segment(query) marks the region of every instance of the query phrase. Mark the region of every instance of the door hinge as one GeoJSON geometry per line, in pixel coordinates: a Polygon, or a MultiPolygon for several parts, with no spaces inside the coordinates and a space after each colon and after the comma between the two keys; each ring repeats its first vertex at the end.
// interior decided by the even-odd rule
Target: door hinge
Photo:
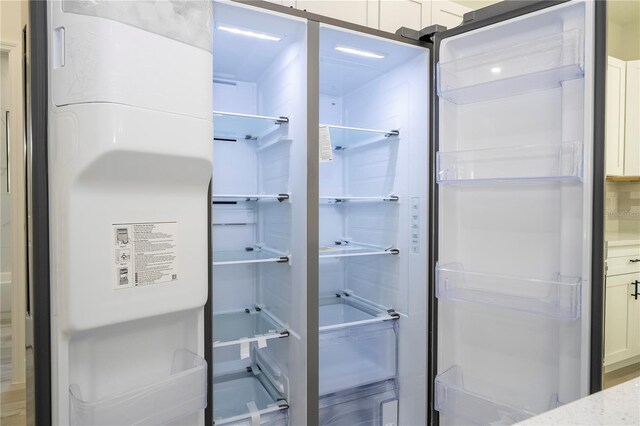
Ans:
{"type": "Polygon", "coordinates": [[[406,27],[400,27],[395,33],[396,35],[413,40],[420,41],[428,42],[432,42],[432,38],[436,33],[444,31],[448,28],[447,27],[439,24],[435,24],[430,26],[426,27],[421,30],[414,30],[410,28],[406,27]]]}

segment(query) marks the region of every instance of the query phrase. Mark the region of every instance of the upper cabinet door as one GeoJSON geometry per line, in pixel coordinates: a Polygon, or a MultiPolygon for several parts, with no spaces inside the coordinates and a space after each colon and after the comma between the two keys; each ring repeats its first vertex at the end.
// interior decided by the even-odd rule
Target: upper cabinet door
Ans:
{"type": "Polygon", "coordinates": [[[473,9],[451,1],[443,0],[431,1],[431,25],[436,24],[443,25],[450,29],[459,25],[462,23],[463,15],[473,9]]]}
{"type": "Polygon", "coordinates": [[[613,57],[608,57],[607,66],[606,99],[606,174],[609,176],[621,176],[625,174],[624,168],[625,148],[625,104],[626,66],[625,62],[613,57]]]}
{"type": "Polygon", "coordinates": [[[427,0],[381,0],[379,3],[379,29],[384,31],[393,32],[404,26],[415,29],[420,29],[430,24],[431,8],[431,2],[427,0]]]}
{"type": "Polygon", "coordinates": [[[298,0],[295,6],[299,9],[337,19],[362,25],[368,25],[377,28],[377,22],[370,22],[368,10],[370,1],[364,0],[356,0],[344,2],[313,0],[298,0]]]}
{"type": "Polygon", "coordinates": [[[626,81],[625,114],[626,118],[625,123],[624,150],[624,176],[640,176],[640,124],[638,118],[640,115],[640,60],[626,62],[626,81]]]}
{"type": "Polygon", "coordinates": [[[600,157],[594,143],[594,118],[595,64],[595,4],[589,1],[574,1],[558,4],[543,2],[522,7],[518,2],[505,2],[475,14],[476,19],[436,35],[437,95],[435,175],[437,186],[437,253],[434,284],[437,301],[437,371],[434,407],[439,413],[440,424],[512,424],[580,398],[589,392],[591,301],[591,285],[600,285],[602,277],[592,277],[592,249],[601,237],[592,235],[593,181],[604,177],[598,175],[600,157]]]}

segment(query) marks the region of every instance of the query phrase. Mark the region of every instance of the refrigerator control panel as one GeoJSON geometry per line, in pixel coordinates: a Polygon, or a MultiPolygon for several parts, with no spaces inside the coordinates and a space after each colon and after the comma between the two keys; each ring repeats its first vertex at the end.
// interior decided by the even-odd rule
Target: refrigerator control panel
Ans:
{"type": "Polygon", "coordinates": [[[416,254],[420,254],[420,197],[411,197],[411,206],[410,210],[411,218],[411,252],[416,254]]]}

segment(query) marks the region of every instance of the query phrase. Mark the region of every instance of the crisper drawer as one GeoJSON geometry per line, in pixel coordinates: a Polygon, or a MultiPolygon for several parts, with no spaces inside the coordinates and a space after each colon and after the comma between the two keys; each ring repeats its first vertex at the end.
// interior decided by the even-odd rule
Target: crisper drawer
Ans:
{"type": "Polygon", "coordinates": [[[396,380],[388,380],[378,383],[354,388],[321,398],[319,404],[319,424],[325,426],[394,426],[398,424],[398,392],[396,380]]]}
{"type": "Polygon", "coordinates": [[[396,362],[397,356],[397,320],[388,320],[361,325],[347,325],[346,327],[324,331],[320,328],[319,361],[320,369],[319,386],[320,396],[359,386],[394,378],[397,373],[396,362]]]}
{"type": "Polygon", "coordinates": [[[169,374],[152,383],[92,400],[84,400],[79,385],[70,385],[71,419],[71,425],[164,425],[204,409],[207,404],[207,366],[206,361],[197,355],[182,349],[175,352],[169,374]]]}
{"type": "Polygon", "coordinates": [[[610,276],[631,273],[635,273],[640,272],[640,255],[631,255],[628,256],[609,258],[606,259],[606,276],[610,276]]]}
{"type": "MultiPolygon", "coordinates": [[[[227,422],[223,423],[223,425],[242,426],[289,426],[288,411],[276,411],[274,412],[264,413],[259,415],[259,417],[240,419],[235,421],[227,422]]],[[[215,422],[216,425],[220,424],[219,422],[215,422]]]]}
{"type": "Polygon", "coordinates": [[[288,425],[288,403],[264,374],[263,375],[257,367],[252,371],[239,372],[220,377],[214,377],[213,381],[214,419],[216,425],[241,425],[254,426],[259,425],[284,426],[288,425]]]}

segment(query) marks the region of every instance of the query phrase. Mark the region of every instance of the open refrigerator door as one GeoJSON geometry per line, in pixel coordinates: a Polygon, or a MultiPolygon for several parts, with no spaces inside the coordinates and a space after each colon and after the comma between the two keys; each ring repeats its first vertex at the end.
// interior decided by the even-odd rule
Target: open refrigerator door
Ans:
{"type": "Polygon", "coordinates": [[[434,283],[437,300],[437,374],[434,385],[434,402],[441,424],[511,424],[572,401],[590,392],[590,362],[590,340],[592,284],[597,285],[602,278],[592,278],[592,210],[594,202],[594,181],[601,158],[594,158],[594,80],[595,6],[593,2],[573,1],[555,5],[545,4],[517,16],[485,22],[479,21],[436,35],[438,124],[434,175],[437,182],[437,252],[434,283]]]}

